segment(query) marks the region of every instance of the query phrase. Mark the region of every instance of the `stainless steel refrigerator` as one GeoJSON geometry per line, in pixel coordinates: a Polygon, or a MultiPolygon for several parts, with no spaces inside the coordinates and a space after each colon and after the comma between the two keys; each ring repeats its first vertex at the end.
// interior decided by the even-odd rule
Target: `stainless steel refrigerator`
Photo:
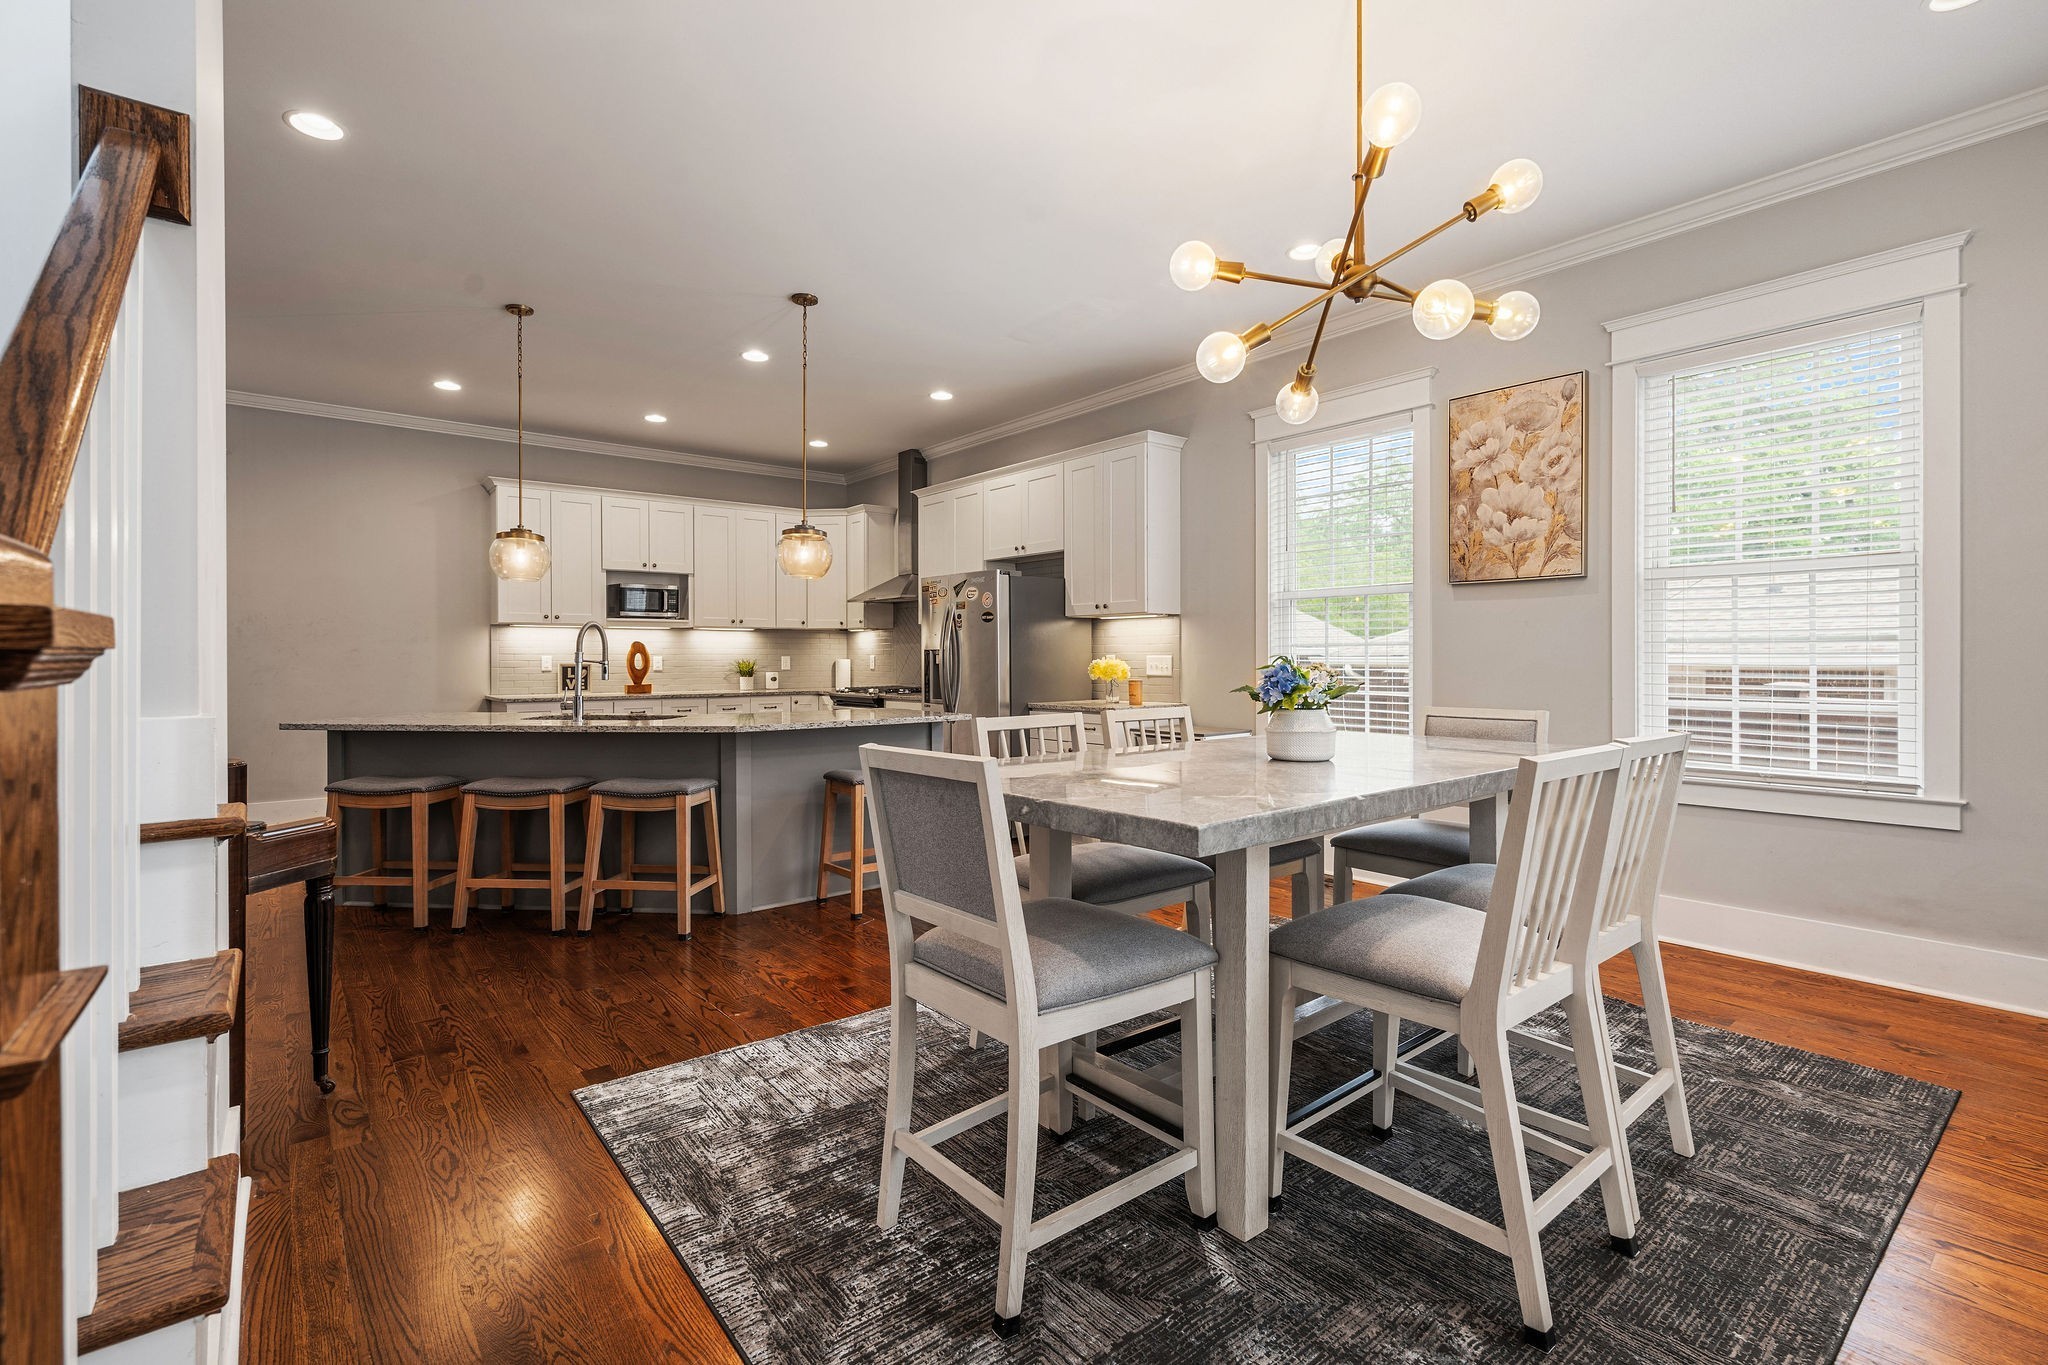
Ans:
{"type": "MultiPolygon", "coordinates": [[[[1066,618],[1064,580],[991,571],[922,580],[920,598],[925,696],[949,709],[983,716],[1022,715],[1033,702],[1068,700],[1087,695],[1092,636],[1088,620],[1066,618]]],[[[948,738],[949,750],[966,753],[975,751],[971,725],[955,723],[948,738]]]]}

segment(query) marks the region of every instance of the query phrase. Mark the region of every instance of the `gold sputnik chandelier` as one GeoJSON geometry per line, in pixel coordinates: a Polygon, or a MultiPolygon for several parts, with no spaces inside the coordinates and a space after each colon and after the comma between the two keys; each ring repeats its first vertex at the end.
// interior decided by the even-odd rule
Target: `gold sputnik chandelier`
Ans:
{"type": "Polygon", "coordinates": [[[1174,250],[1168,270],[1175,285],[1194,292],[1216,281],[1233,284],[1255,279],[1313,290],[1316,296],[1270,323],[1258,323],[1242,333],[1220,330],[1205,337],[1196,350],[1196,369],[1210,382],[1227,383],[1243,372],[1250,352],[1270,340],[1281,328],[1321,305],[1308,355],[1276,397],[1277,416],[1291,424],[1307,423],[1319,406],[1314,364],[1333,302],[1341,295],[1356,303],[1378,298],[1408,305],[1417,330],[1434,341],[1454,338],[1476,318],[1501,340],[1517,341],[1533,331],[1539,319],[1538,301],[1526,291],[1509,291],[1490,301],[1477,300],[1469,287],[1457,279],[1441,279],[1415,291],[1386,278],[1385,267],[1460,222],[1474,222],[1487,212],[1518,213],[1534,202],[1542,188],[1542,172],[1532,160],[1514,159],[1500,166],[1483,192],[1466,201],[1457,214],[1399,248],[1374,259],[1367,253],[1365,207],[1372,182],[1384,173],[1392,149],[1414,134],[1420,118],[1420,97],[1412,86],[1395,81],[1366,96],[1363,82],[1364,0],[1356,0],[1355,75],[1355,132],[1350,223],[1343,235],[1324,242],[1314,258],[1315,279],[1251,271],[1242,262],[1223,260],[1203,241],[1187,241],[1174,250]]]}

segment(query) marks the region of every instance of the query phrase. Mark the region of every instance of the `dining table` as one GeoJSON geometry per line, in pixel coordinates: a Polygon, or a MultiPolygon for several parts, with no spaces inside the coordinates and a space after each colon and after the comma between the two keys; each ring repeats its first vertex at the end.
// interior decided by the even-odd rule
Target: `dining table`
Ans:
{"type": "Polygon", "coordinates": [[[1546,751],[1538,745],[1376,733],[1342,732],[1333,759],[1317,763],[1269,759],[1263,738],[1252,735],[1199,740],[1179,749],[1118,755],[1101,748],[1056,762],[1005,764],[1001,776],[1008,818],[1027,827],[1032,895],[1069,896],[1074,839],[1110,841],[1205,860],[1213,867],[1211,922],[1215,951],[1215,1092],[1218,1225],[1246,1241],[1268,1226],[1272,1130],[1269,1043],[1270,847],[1460,805],[1469,811],[1472,862],[1493,862],[1520,759],[1546,751]]]}

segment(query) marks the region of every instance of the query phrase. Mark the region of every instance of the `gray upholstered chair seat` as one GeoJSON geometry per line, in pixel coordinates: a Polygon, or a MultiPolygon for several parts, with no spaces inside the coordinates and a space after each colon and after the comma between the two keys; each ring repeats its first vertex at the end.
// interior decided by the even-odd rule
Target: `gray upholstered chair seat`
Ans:
{"type": "Polygon", "coordinates": [[[1274,956],[1437,1000],[1458,1003],[1471,987],[1486,916],[1470,908],[1413,896],[1384,893],[1366,899],[1345,903],[1273,929],[1268,943],[1274,956]]]}
{"type": "Polygon", "coordinates": [[[326,792],[344,795],[373,796],[395,795],[437,791],[460,786],[462,779],[449,775],[433,775],[412,777],[364,776],[337,780],[326,785],[326,792]]]}
{"type": "Polygon", "coordinates": [[[612,779],[596,783],[591,789],[592,794],[610,797],[633,798],[655,798],[694,794],[715,790],[718,781],[707,777],[675,777],[671,778],[630,778],[612,779]]]}
{"type": "MultiPolygon", "coordinates": [[[[1162,894],[1213,880],[1213,870],[1203,862],[1153,850],[1113,843],[1089,843],[1075,846],[1072,851],[1072,899],[1095,905],[1105,905],[1162,894]]],[[[1016,871],[1020,888],[1029,896],[1029,856],[1016,858],[1016,871]]]]}
{"type": "Polygon", "coordinates": [[[1272,847],[1269,851],[1269,865],[1276,866],[1296,862],[1314,856],[1322,851],[1322,842],[1320,838],[1307,838],[1272,847]]]}
{"type": "Polygon", "coordinates": [[[593,779],[579,776],[557,777],[504,777],[480,779],[463,784],[462,790],[465,794],[489,797],[527,797],[566,794],[583,791],[593,785],[593,779]]]}
{"type": "Polygon", "coordinates": [[[858,768],[841,768],[827,771],[824,776],[825,781],[857,786],[864,785],[864,773],[858,768]]]}
{"type": "MultiPolygon", "coordinates": [[[[1218,957],[1213,948],[1193,936],[1152,921],[1072,900],[1043,899],[1025,902],[1022,911],[1040,1010],[1060,1009],[1133,990],[1215,965],[1218,957]]],[[[1004,999],[1001,963],[997,948],[947,928],[935,928],[915,940],[912,960],[994,998],[1004,999]]]]}
{"type": "Polygon", "coordinates": [[[1401,819],[1366,825],[1334,836],[1332,842],[1336,847],[1352,852],[1400,859],[1409,862],[1449,867],[1470,861],[1470,835],[1466,828],[1422,819],[1401,819]]]}
{"type": "Polygon", "coordinates": [[[1384,893],[1428,898],[1479,910],[1486,909],[1492,890],[1495,873],[1495,863],[1466,863],[1432,872],[1391,886],[1384,893]]]}

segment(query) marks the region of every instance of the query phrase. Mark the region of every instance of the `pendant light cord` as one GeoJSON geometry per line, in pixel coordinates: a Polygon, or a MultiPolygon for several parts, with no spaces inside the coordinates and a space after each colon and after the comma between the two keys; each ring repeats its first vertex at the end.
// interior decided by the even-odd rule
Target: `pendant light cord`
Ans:
{"type": "Polygon", "coordinates": [[[524,528],[523,457],[523,330],[524,314],[518,312],[515,316],[516,326],[516,439],[517,463],[518,507],[515,525],[524,528]]]}
{"type": "Polygon", "coordinates": [[[800,515],[800,524],[808,526],[808,438],[808,305],[803,305],[802,312],[801,381],[800,414],[800,453],[802,509],[800,515]]]}

